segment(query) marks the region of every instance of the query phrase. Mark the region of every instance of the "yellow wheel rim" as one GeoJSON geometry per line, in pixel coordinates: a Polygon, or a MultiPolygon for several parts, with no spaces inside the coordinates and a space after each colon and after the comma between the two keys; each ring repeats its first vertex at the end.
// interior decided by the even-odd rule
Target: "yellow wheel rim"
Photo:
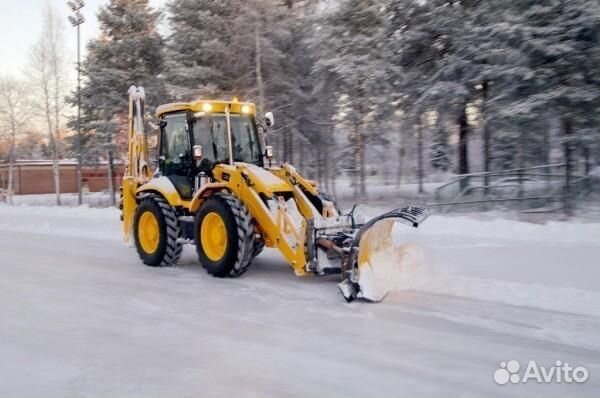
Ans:
{"type": "Polygon", "coordinates": [[[148,210],[141,215],[138,226],[138,235],[140,244],[145,253],[151,254],[157,250],[159,243],[160,233],[158,221],[153,213],[148,210]]]}
{"type": "Polygon", "coordinates": [[[209,259],[213,261],[217,261],[224,257],[227,247],[227,231],[223,220],[220,215],[214,212],[209,212],[204,218],[201,225],[200,234],[202,247],[204,252],[209,259]]]}

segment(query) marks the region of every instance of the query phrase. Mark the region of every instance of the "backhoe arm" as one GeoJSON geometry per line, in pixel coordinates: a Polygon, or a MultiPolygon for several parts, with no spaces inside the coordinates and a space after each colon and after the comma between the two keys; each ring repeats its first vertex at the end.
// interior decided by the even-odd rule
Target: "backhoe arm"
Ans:
{"type": "Polygon", "coordinates": [[[133,220],[137,205],[136,198],[136,191],[139,186],[149,181],[151,174],[147,160],[148,158],[146,139],[144,129],[144,110],[145,92],[143,87],[131,86],[128,91],[129,97],[128,136],[128,160],[122,182],[122,210],[124,239],[128,240],[132,232],[133,220]]]}

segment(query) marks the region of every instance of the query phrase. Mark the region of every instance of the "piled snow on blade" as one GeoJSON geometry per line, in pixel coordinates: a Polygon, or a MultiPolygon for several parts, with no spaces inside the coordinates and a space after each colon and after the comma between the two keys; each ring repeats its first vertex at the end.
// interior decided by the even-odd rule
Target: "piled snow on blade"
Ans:
{"type": "Polygon", "coordinates": [[[392,246],[386,250],[382,250],[372,254],[369,262],[362,264],[360,268],[359,283],[361,290],[360,297],[364,298],[371,301],[381,301],[389,292],[416,288],[416,285],[425,266],[424,255],[422,248],[414,244],[406,244],[398,247],[392,246]]]}
{"type": "Polygon", "coordinates": [[[423,271],[425,262],[423,250],[417,244],[395,244],[393,240],[393,229],[396,221],[388,219],[378,222],[366,231],[361,238],[358,257],[359,279],[358,283],[360,287],[359,297],[372,301],[380,301],[391,291],[409,289],[414,288],[414,283],[419,273],[423,271]]]}

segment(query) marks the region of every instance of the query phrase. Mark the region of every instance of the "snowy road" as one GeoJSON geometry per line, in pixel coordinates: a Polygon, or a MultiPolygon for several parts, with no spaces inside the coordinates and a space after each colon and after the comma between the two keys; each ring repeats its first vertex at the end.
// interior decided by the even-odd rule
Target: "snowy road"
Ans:
{"type": "Polygon", "coordinates": [[[381,304],[345,303],[336,291],[337,278],[296,278],[273,251],[264,252],[242,278],[221,280],[209,277],[196,262],[194,251],[187,248],[178,267],[159,269],[141,266],[134,249],[121,243],[117,212],[104,209],[51,209],[40,207],[0,208],[0,396],[247,396],[334,397],[459,396],[598,396],[600,385],[600,230],[599,224],[558,224],[542,226],[505,221],[487,223],[464,218],[432,217],[419,233],[400,231],[397,236],[422,243],[429,258],[427,270],[412,281],[414,289],[393,293],[381,304]],[[558,360],[588,369],[589,379],[583,384],[536,383],[497,385],[492,377],[501,362],[513,359],[551,367],[558,360]]]}

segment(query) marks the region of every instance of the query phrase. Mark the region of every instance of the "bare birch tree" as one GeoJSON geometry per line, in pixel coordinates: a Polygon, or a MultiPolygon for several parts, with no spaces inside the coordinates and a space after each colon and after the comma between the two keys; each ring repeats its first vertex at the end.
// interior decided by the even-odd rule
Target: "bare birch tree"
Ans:
{"type": "Polygon", "coordinates": [[[60,176],[59,161],[61,154],[60,136],[61,114],[65,106],[64,98],[67,93],[65,81],[66,71],[64,40],[64,26],[56,12],[51,6],[47,5],[45,9],[41,35],[31,50],[30,59],[30,69],[33,86],[39,100],[35,104],[42,110],[49,140],[49,148],[52,159],[52,167],[57,205],[61,205],[60,194],[60,176]]]}
{"type": "Polygon", "coordinates": [[[23,82],[9,76],[0,78],[0,132],[5,132],[8,137],[9,145],[8,161],[9,165],[8,180],[7,189],[8,203],[13,204],[12,196],[13,196],[15,154],[16,152],[16,140],[26,122],[27,113],[23,108],[27,101],[26,96],[27,91],[23,82]]]}

